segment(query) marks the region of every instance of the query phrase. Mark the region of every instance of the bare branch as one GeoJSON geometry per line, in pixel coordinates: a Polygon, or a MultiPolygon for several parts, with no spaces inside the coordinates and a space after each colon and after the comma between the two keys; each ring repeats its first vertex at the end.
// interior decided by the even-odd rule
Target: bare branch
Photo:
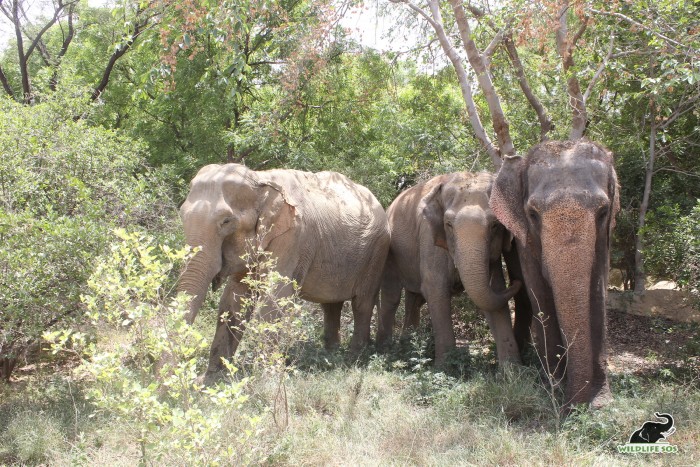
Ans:
{"type": "Polygon", "coordinates": [[[509,156],[515,154],[515,149],[509,133],[509,125],[501,106],[500,100],[496,92],[489,72],[482,56],[479,52],[472,38],[472,34],[469,25],[461,0],[450,0],[450,4],[453,10],[460,35],[470,64],[476,74],[479,85],[489,106],[493,127],[499,142],[501,156],[509,156]]]}
{"type": "Polygon", "coordinates": [[[14,93],[10,85],[4,72],[0,66],[0,82],[2,82],[3,87],[6,93],[12,98],[14,98],[14,93]]]}
{"type": "Polygon", "coordinates": [[[60,50],[57,55],[54,70],[52,76],[49,81],[49,87],[52,91],[56,90],[58,82],[58,68],[63,57],[66,53],[75,33],[73,19],[75,8],[75,3],[69,5],[68,14],[68,31],[67,35],[64,35],[64,39],[60,50]]]}
{"type": "MultiPolygon", "coordinates": [[[[107,87],[113,68],[116,63],[131,47],[140,34],[148,27],[150,20],[156,15],[154,15],[143,18],[141,22],[137,21],[135,23],[133,32],[129,35],[125,42],[120,45],[112,54],[104,70],[100,81],[93,91],[90,98],[93,101],[97,100],[107,87]]],[[[140,6],[136,13],[137,18],[144,11],[140,6]]]]}
{"type": "Polygon", "coordinates": [[[17,42],[17,49],[23,94],[23,100],[26,104],[31,102],[31,88],[29,79],[29,75],[26,56],[24,52],[24,44],[21,29],[21,22],[19,16],[19,0],[12,0],[12,9],[11,13],[15,31],[15,35],[17,42]]]}
{"type": "Polygon", "coordinates": [[[430,15],[419,7],[407,0],[389,0],[395,3],[403,3],[423,17],[434,29],[443,50],[453,65],[458,77],[462,94],[466,107],[469,120],[477,138],[489,155],[497,169],[501,163],[501,158],[499,149],[493,145],[485,130],[478,114],[472,93],[471,87],[472,83],[457,51],[452,44],[445,31],[443,25],[442,17],[437,0],[427,0],[432,14],[430,15]]]}
{"type": "Polygon", "coordinates": [[[606,55],[596,71],[596,72],[589,83],[587,88],[583,96],[584,104],[588,101],[593,88],[599,79],[607,65],[612,56],[613,49],[615,36],[614,32],[611,32],[610,37],[610,42],[607,54],[606,55]]]}
{"type": "Polygon", "coordinates": [[[533,91],[525,74],[523,66],[511,35],[509,34],[505,39],[504,44],[519,83],[520,87],[528,101],[530,105],[536,113],[540,126],[540,141],[544,141],[548,139],[548,134],[553,128],[553,124],[551,119],[543,105],[533,91]]]}
{"type": "Polygon", "coordinates": [[[569,71],[574,66],[573,55],[574,44],[585,30],[586,20],[577,33],[573,40],[569,41],[568,36],[567,13],[569,6],[568,2],[565,2],[559,13],[559,23],[556,32],[556,38],[557,50],[562,60],[563,68],[564,73],[569,75],[567,79],[567,88],[569,96],[569,102],[572,109],[572,127],[569,136],[570,139],[575,140],[580,138],[584,135],[587,123],[587,115],[585,103],[578,79],[574,73],[569,71]]]}

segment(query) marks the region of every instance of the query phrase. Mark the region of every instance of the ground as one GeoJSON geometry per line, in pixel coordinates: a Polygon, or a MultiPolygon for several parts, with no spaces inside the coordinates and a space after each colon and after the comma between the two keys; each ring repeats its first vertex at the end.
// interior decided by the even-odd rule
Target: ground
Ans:
{"type": "Polygon", "coordinates": [[[698,342],[698,326],[686,323],[680,323],[667,318],[642,316],[635,315],[616,310],[609,310],[608,315],[609,369],[612,373],[653,374],[664,368],[684,368],[689,371],[689,364],[700,370],[699,354],[695,351],[695,357],[688,358],[688,346],[698,342]]]}

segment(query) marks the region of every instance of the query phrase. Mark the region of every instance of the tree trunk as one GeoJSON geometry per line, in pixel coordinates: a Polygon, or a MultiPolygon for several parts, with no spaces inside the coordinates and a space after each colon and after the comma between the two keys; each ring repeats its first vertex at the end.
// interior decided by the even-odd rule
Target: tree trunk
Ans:
{"type": "Polygon", "coordinates": [[[639,210],[639,215],[638,228],[635,240],[635,251],[634,292],[644,292],[645,288],[646,275],[644,267],[644,261],[643,248],[644,244],[643,231],[645,224],[645,218],[649,204],[655,160],[656,144],[655,144],[657,128],[654,109],[654,103],[652,100],[651,104],[652,108],[651,113],[651,126],[649,140],[649,157],[647,163],[644,189],[642,201],[639,210]]]}

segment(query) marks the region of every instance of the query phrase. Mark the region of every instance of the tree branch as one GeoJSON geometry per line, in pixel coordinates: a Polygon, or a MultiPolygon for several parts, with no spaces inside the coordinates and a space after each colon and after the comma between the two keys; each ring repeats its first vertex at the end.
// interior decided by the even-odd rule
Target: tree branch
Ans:
{"type": "MultiPolygon", "coordinates": [[[[143,22],[135,22],[134,31],[128,36],[127,40],[123,43],[114,51],[109,60],[102,75],[102,78],[91,94],[90,100],[93,101],[97,100],[104,91],[107,86],[115,64],[130,48],[136,39],[143,31],[147,27],[152,16],[150,17],[144,18],[143,22]]],[[[144,11],[140,6],[136,13],[137,18],[144,11]]]]}
{"type": "Polygon", "coordinates": [[[676,41],[629,17],[621,13],[604,11],[593,8],[589,8],[588,10],[593,13],[603,15],[615,17],[631,24],[652,34],[669,43],[674,45],[679,48],[684,49],[688,49],[692,52],[698,54],[698,52],[690,47],[676,41]]]}
{"type": "Polygon", "coordinates": [[[568,37],[567,12],[569,8],[568,2],[565,2],[559,13],[559,21],[555,36],[556,38],[557,50],[562,60],[564,74],[569,75],[567,79],[567,88],[569,96],[569,102],[572,109],[572,126],[569,137],[572,141],[580,138],[584,135],[587,123],[587,115],[585,103],[580,87],[580,84],[575,74],[571,69],[574,65],[573,54],[575,43],[585,30],[588,21],[585,21],[579,29],[571,42],[569,42],[568,37]]]}
{"type": "Polygon", "coordinates": [[[470,123],[475,133],[477,139],[488,153],[496,168],[500,167],[501,161],[500,152],[498,148],[494,146],[487,134],[479,117],[473,97],[471,87],[472,84],[460,57],[444,30],[442,18],[437,0],[429,0],[428,2],[432,16],[408,0],[389,0],[395,3],[403,3],[421,16],[432,26],[436,33],[439,42],[443,50],[451,62],[457,74],[470,123]]]}
{"type": "Polygon", "coordinates": [[[54,69],[52,76],[49,81],[49,87],[52,91],[56,90],[58,82],[58,68],[62,59],[65,55],[74,36],[75,31],[74,29],[73,18],[75,7],[75,3],[69,5],[68,16],[68,34],[64,36],[64,39],[61,48],[58,52],[54,69]]]}
{"type": "MultiPolygon", "coordinates": [[[[537,115],[540,125],[540,141],[544,141],[548,138],[547,134],[555,127],[541,102],[532,89],[526,76],[524,71],[524,67],[521,61],[512,36],[512,30],[507,30],[503,39],[503,43],[512,65],[520,87],[529,103],[537,115]]],[[[484,11],[470,3],[467,3],[466,7],[478,20],[485,18],[486,14],[484,11]]],[[[492,20],[488,20],[487,23],[494,32],[498,29],[492,20]]]]}
{"type": "Polygon", "coordinates": [[[12,98],[15,98],[14,93],[1,66],[0,67],[0,82],[2,82],[3,87],[6,93],[12,98]]]}
{"type": "Polygon", "coordinates": [[[615,36],[614,32],[611,32],[610,37],[610,42],[608,52],[596,71],[596,72],[589,83],[585,92],[583,95],[584,104],[588,101],[593,88],[599,79],[607,65],[612,56],[613,49],[615,36]]]}
{"type": "Polygon", "coordinates": [[[530,105],[535,112],[538,118],[540,126],[540,141],[544,141],[548,139],[548,133],[552,130],[554,126],[551,119],[543,105],[530,86],[524,71],[524,67],[521,61],[513,40],[510,34],[504,40],[505,47],[518,80],[519,85],[530,105]]]}
{"type": "Polygon", "coordinates": [[[470,64],[476,74],[479,85],[487,102],[490,111],[493,127],[499,142],[501,156],[509,156],[515,154],[515,149],[509,133],[509,125],[501,106],[500,100],[494,86],[489,72],[487,68],[483,57],[479,52],[473,39],[469,24],[461,0],[449,0],[453,10],[460,35],[470,64]]]}
{"type": "Polygon", "coordinates": [[[31,90],[26,56],[24,52],[24,46],[21,28],[21,23],[19,17],[19,0],[13,0],[12,3],[12,12],[11,10],[12,21],[14,25],[15,35],[17,42],[17,49],[23,94],[23,102],[27,104],[31,102],[31,90]]]}

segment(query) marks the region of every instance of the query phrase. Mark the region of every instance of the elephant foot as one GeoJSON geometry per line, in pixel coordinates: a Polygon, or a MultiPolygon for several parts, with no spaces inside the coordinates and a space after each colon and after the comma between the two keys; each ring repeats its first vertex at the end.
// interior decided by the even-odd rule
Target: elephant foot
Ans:
{"type": "Polygon", "coordinates": [[[591,402],[591,408],[596,409],[596,410],[602,408],[611,403],[613,399],[612,394],[608,386],[607,385],[597,393],[594,397],[591,402]]]}
{"type": "Polygon", "coordinates": [[[214,386],[218,383],[224,381],[226,377],[226,373],[223,369],[219,371],[208,371],[204,374],[199,376],[196,381],[198,385],[205,387],[210,387],[214,386]]]}

